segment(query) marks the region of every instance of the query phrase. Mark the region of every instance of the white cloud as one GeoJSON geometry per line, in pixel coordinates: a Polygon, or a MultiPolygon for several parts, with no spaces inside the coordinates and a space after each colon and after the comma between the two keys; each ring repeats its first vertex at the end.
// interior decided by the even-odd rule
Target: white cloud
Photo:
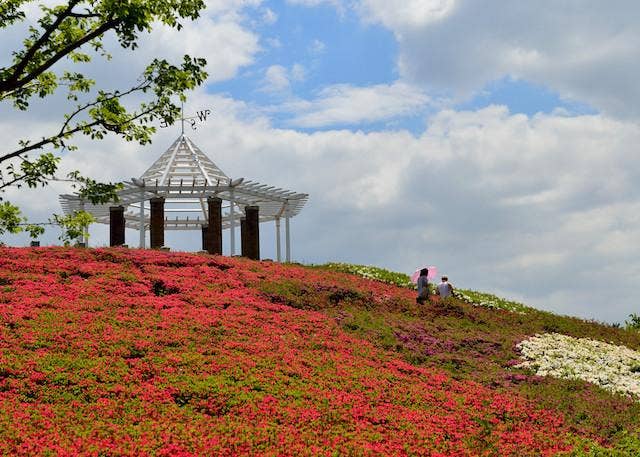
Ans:
{"type": "Polygon", "coordinates": [[[292,66],[291,71],[291,78],[295,81],[304,81],[306,77],[306,71],[303,65],[297,63],[292,66]]]}
{"type": "Polygon", "coordinates": [[[640,116],[640,89],[633,76],[640,71],[639,54],[640,32],[635,19],[640,13],[640,4],[633,1],[620,2],[615,6],[594,3],[522,2],[499,1],[487,4],[470,1],[449,2],[448,14],[434,22],[425,20],[418,24],[402,17],[387,17],[393,12],[383,6],[387,3],[369,0],[367,5],[383,22],[394,30],[400,44],[399,66],[403,76],[437,89],[452,90],[463,96],[481,88],[487,83],[508,75],[548,86],[565,98],[582,101],[608,113],[623,116],[640,116]]]}
{"type": "Polygon", "coordinates": [[[278,16],[274,11],[269,8],[266,8],[263,12],[262,19],[265,24],[272,25],[278,20],[278,16]]]}
{"type": "Polygon", "coordinates": [[[309,47],[309,52],[313,55],[318,55],[324,53],[326,50],[326,44],[322,41],[318,39],[314,39],[310,46],[309,47]]]}
{"type": "Polygon", "coordinates": [[[282,42],[277,38],[270,37],[265,39],[266,42],[271,48],[278,49],[282,47],[282,42]]]}
{"type": "Polygon", "coordinates": [[[402,116],[420,114],[429,102],[429,98],[421,91],[411,86],[401,83],[388,84],[360,87],[344,84],[330,86],[321,90],[313,100],[295,100],[283,105],[283,109],[294,114],[291,125],[301,127],[321,127],[344,124],[358,124],[364,122],[372,122],[391,119],[402,116]]]}
{"type": "MultiPolygon", "coordinates": [[[[159,23],[155,24],[151,33],[140,32],[139,47],[133,52],[129,50],[123,52],[116,40],[113,32],[106,33],[104,40],[105,49],[113,55],[113,60],[106,61],[98,56],[91,65],[81,69],[109,87],[128,87],[142,72],[145,66],[154,58],[164,58],[179,64],[184,54],[206,58],[208,62],[209,82],[226,80],[235,76],[241,67],[251,64],[260,49],[258,36],[250,28],[245,16],[246,11],[260,7],[262,0],[212,0],[206,2],[206,8],[200,12],[200,18],[194,21],[181,19],[182,29],[178,30],[159,23]]],[[[0,42],[7,45],[7,51],[19,48],[21,42],[26,34],[24,23],[0,31],[0,42]]],[[[34,6],[30,3],[26,5],[29,15],[25,24],[32,24],[37,16],[34,6]]],[[[8,63],[9,52],[0,54],[0,65],[8,63]]],[[[53,69],[66,68],[67,64],[64,60],[53,69]]]]}
{"type": "Polygon", "coordinates": [[[525,253],[518,256],[503,263],[503,264],[498,267],[505,270],[518,269],[547,268],[551,268],[559,266],[567,259],[569,253],[565,252],[545,252],[543,253],[525,253]]]}
{"type": "Polygon", "coordinates": [[[253,63],[255,54],[260,51],[259,40],[258,36],[243,25],[242,8],[260,5],[259,1],[250,2],[229,1],[208,3],[198,20],[190,22],[185,22],[181,30],[160,26],[155,27],[151,34],[142,39],[139,53],[151,56],[145,62],[149,60],[154,56],[160,56],[177,61],[185,54],[206,58],[209,76],[208,83],[226,80],[234,77],[240,68],[253,63]]]}
{"type": "Polygon", "coordinates": [[[264,78],[262,84],[261,89],[266,92],[278,92],[287,91],[290,87],[289,71],[281,65],[272,65],[266,69],[264,78]]]}
{"type": "Polygon", "coordinates": [[[509,76],[545,86],[558,93],[562,98],[582,102],[610,115],[623,118],[638,118],[640,114],[640,88],[636,77],[640,72],[640,27],[636,26],[640,13],[640,2],[633,0],[621,0],[613,4],[602,2],[559,2],[552,0],[525,2],[506,0],[483,2],[472,0],[405,0],[398,2],[383,0],[355,0],[351,2],[312,0],[296,0],[298,4],[313,6],[323,3],[333,5],[339,10],[346,7],[354,8],[365,21],[378,22],[394,32],[399,45],[398,67],[402,78],[427,89],[451,93],[459,99],[466,99],[490,82],[509,76]]]}
{"type": "Polygon", "coordinates": [[[299,5],[310,7],[314,7],[325,4],[330,5],[334,7],[340,11],[344,11],[345,6],[343,0],[286,0],[288,4],[299,5]]]}
{"type": "Polygon", "coordinates": [[[289,69],[281,65],[270,65],[265,71],[265,75],[261,82],[260,91],[276,94],[283,94],[287,95],[290,91],[292,82],[300,82],[305,80],[306,76],[306,69],[300,64],[296,63],[289,69]]]}
{"type": "Polygon", "coordinates": [[[401,2],[390,2],[387,0],[362,0],[358,6],[361,12],[370,20],[379,21],[391,28],[402,27],[417,27],[436,22],[445,18],[451,13],[455,6],[455,0],[405,0],[401,2]]]}

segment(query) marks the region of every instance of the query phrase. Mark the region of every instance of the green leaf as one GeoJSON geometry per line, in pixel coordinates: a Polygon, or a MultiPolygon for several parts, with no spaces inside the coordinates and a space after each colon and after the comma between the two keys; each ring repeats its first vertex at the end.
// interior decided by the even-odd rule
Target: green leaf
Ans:
{"type": "Polygon", "coordinates": [[[26,220],[21,215],[21,210],[16,206],[6,201],[0,203],[0,235],[6,232],[14,234],[21,232],[23,228],[19,225],[26,220]]]}
{"type": "Polygon", "coordinates": [[[85,211],[75,211],[71,214],[62,216],[54,213],[52,222],[60,226],[62,230],[62,232],[59,238],[64,244],[66,246],[70,245],[73,241],[83,237],[89,237],[88,229],[89,225],[95,222],[95,218],[89,213],[85,211]]]}

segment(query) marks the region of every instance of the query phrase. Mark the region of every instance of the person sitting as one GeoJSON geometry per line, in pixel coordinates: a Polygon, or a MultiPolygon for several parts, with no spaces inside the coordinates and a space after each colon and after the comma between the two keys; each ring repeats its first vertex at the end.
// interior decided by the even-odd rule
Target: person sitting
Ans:
{"type": "Polygon", "coordinates": [[[436,293],[442,299],[452,296],[454,291],[453,287],[448,281],[448,276],[442,276],[441,281],[436,287],[436,293]]]}
{"type": "Polygon", "coordinates": [[[429,300],[429,287],[427,275],[428,275],[428,268],[424,268],[420,270],[420,275],[418,278],[417,283],[417,287],[418,295],[416,299],[417,303],[422,305],[429,300]]]}

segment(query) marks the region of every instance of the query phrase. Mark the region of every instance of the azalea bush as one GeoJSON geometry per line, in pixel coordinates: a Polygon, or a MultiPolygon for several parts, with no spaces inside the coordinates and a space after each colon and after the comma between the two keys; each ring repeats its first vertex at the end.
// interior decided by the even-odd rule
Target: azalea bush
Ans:
{"type": "MultiPolygon", "coordinates": [[[[344,263],[327,263],[319,267],[335,271],[339,271],[357,275],[361,277],[412,289],[416,287],[408,275],[401,273],[391,271],[377,267],[344,263]]],[[[528,307],[520,303],[498,297],[494,295],[471,290],[455,288],[454,294],[457,298],[473,305],[505,310],[525,314],[528,307]]],[[[434,293],[434,284],[430,284],[430,288],[434,293]]]]}
{"type": "Polygon", "coordinates": [[[527,307],[521,303],[501,298],[491,294],[470,290],[460,289],[456,289],[455,294],[458,298],[476,306],[482,306],[486,307],[506,310],[512,312],[523,314],[527,313],[527,307]]]}
{"type": "Polygon", "coordinates": [[[417,305],[413,290],[336,271],[216,256],[124,249],[0,248],[0,455],[420,455],[463,456],[488,455],[539,456],[598,449],[623,450],[637,425],[638,403],[587,383],[533,375],[525,369],[513,369],[517,343],[545,328],[555,327],[565,333],[640,347],[639,333],[534,311],[526,316],[497,309],[474,306],[454,298],[417,305]]]}
{"type": "MultiPolygon", "coordinates": [[[[602,341],[611,341],[636,349],[640,348],[640,339],[637,332],[626,331],[613,326],[545,312],[490,294],[456,288],[456,297],[441,301],[436,295],[424,307],[416,306],[413,288],[396,289],[389,300],[388,292],[380,290],[382,278],[358,265],[341,264],[333,268],[362,278],[365,288],[372,291],[370,300],[374,306],[353,302],[343,304],[338,310],[326,304],[319,307],[334,316],[343,329],[382,348],[396,351],[408,362],[422,366],[430,366],[447,370],[455,379],[470,379],[485,385],[516,392],[551,408],[563,411],[577,433],[588,434],[603,443],[614,443],[621,440],[621,430],[634,429],[640,409],[637,402],[611,393],[590,382],[531,375],[529,370],[514,370],[513,366],[519,364],[517,344],[535,334],[552,332],[602,341]]],[[[308,285],[299,285],[299,297],[307,297],[314,292],[308,290],[308,285]]]]}
{"type": "Polygon", "coordinates": [[[405,274],[396,272],[373,266],[359,265],[344,263],[328,263],[320,266],[322,267],[331,270],[354,274],[362,277],[396,285],[402,287],[415,288],[415,284],[411,281],[409,276],[405,274]]]}
{"type": "Polygon", "coordinates": [[[475,382],[454,380],[443,370],[412,365],[342,330],[333,318],[321,312],[296,308],[276,301],[277,288],[268,294],[253,287],[264,280],[314,283],[322,293],[321,304],[338,306],[348,290],[365,296],[358,283],[348,286],[348,278],[317,275],[306,269],[220,257],[119,249],[2,249],[0,259],[2,285],[0,300],[0,455],[333,455],[475,455],[479,452],[493,452],[502,455],[549,455],[572,448],[572,437],[561,413],[540,408],[521,396],[497,392],[475,382]]]}

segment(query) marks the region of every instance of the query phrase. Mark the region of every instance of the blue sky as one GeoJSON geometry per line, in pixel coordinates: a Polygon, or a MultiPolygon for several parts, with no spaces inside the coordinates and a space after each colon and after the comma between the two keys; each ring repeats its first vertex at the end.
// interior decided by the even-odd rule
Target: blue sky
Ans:
{"type": "MultiPolygon", "coordinates": [[[[248,15],[247,20],[260,25],[256,28],[262,35],[262,47],[253,64],[241,70],[237,78],[207,86],[210,91],[228,94],[235,99],[266,108],[280,103],[288,98],[314,99],[322,88],[340,84],[366,87],[371,85],[392,83],[398,76],[396,66],[398,47],[392,32],[379,25],[363,23],[352,11],[340,12],[328,4],[311,8],[304,6],[287,4],[283,1],[268,1],[263,5],[275,14],[273,23],[264,21],[264,10],[254,11],[248,15]],[[270,66],[281,66],[291,73],[296,66],[302,73],[297,77],[289,75],[290,85],[286,91],[270,91],[265,88],[265,75],[270,66]]],[[[370,122],[366,123],[335,123],[329,128],[347,128],[371,131],[385,127],[385,123],[370,122]]],[[[417,113],[393,123],[396,128],[407,127],[416,130],[423,127],[423,122],[416,123],[417,113]]],[[[270,115],[275,127],[287,127],[292,115],[287,112],[277,112],[270,115]]],[[[322,130],[326,127],[302,128],[303,131],[322,130]]]]}
{"type": "MultiPolygon", "coordinates": [[[[151,59],[161,57],[178,62],[184,53],[206,57],[210,76],[205,85],[188,96],[187,114],[209,107],[214,115],[189,137],[227,174],[310,194],[309,204],[292,222],[293,259],[311,263],[338,261],[375,265],[409,273],[421,264],[434,264],[458,286],[491,292],[557,312],[617,323],[638,310],[640,263],[640,89],[636,79],[640,71],[640,1],[600,2],[429,0],[211,0],[197,23],[186,22],[181,32],[158,28],[143,38],[135,54],[120,50],[109,40],[113,61],[92,63],[90,70],[107,87],[128,88],[151,59]]],[[[63,154],[61,174],[76,168],[97,179],[117,181],[141,175],[180,133],[177,129],[160,129],[152,144],[143,147],[111,137],[101,142],[77,139],[78,150],[63,154]]],[[[49,132],[69,108],[62,96],[37,105],[25,116],[0,103],[0,133],[8,144],[49,132]]],[[[4,197],[20,205],[31,220],[46,220],[60,211],[56,195],[70,190],[57,183],[44,191],[8,190],[4,197]]],[[[199,250],[200,235],[173,232],[168,237],[173,249],[199,250]]],[[[261,234],[263,256],[274,257],[274,226],[263,226],[261,234]]],[[[108,240],[107,226],[92,226],[91,245],[104,245],[108,240]]],[[[3,43],[20,43],[20,33],[8,31],[1,37],[3,43]]],[[[54,229],[41,238],[44,244],[59,242],[54,229]]],[[[24,245],[29,239],[18,236],[3,239],[10,244],[24,245]]],[[[135,246],[138,235],[132,231],[126,241],[135,246]]]]}
{"type": "Polygon", "coordinates": [[[491,105],[505,105],[512,114],[524,114],[531,116],[540,113],[550,113],[557,109],[565,110],[568,116],[574,115],[594,114],[598,112],[586,104],[561,98],[559,94],[542,85],[508,77],[506,77],[489,83],[471,99],[457,105],[456,109],[475,110],[491,105]]]}
{"type": "MultiPolygon", "coordinates": [[[[254,63],[240,73],[239,78],[212,86],[213,90],[229,90],[237,99],[260,100],[258,88],[267,68],[272,65],[280,65],[289,68],[296,64],[303,65],[307,71],[305,80],[295,84],[296,95],[310,97],[318,87],[347,82],[358,85],[367,85],[391,82],[398,77],[395,65],[397,54],[397,45],[391,32],[379,25],[361,23],[353,13],[341,14],[330,6],[307,7],[285,4],[281,1],[272,1],[265,4],[277,15],[273,23],[263,23],[257,28],[263,36],[263,51],[259,53],[254,63]]],[[[263,11],[257,11],[249,16],[251,21],[260,21],[263,11]]],[[[265,96],[261,101],[269,102],[265,96]]]]}
{"type": "MultiPolygon", "coordinates": [[[[265,20],[265,9],[248,12],[246,20],[253,23],[262,36],[262,48],[251,65],[242,69],[236,78],[208,85],[210,92],[227,94],[235,99],[266,109],[290,98],[315,99],[323,88],[341,84],[362,87],[384,84],[392,84],[400,78],[397,66],[399,55],[398,42],[392,31],[378,23],[364,22],[353,10],[336,8],[328,3],[315,6],[291,5],[284,1],[270,1],[262,3],[273,19],[265,20]],[[285,91],[270,91],[265,88],[265,75],[271,66],[282,66],[288,73],[289,84],[285,91]],[[292,74],[297,66],[300,72],[297,77],[292,74]]],[[[449,91],[433,91],[432,96],[438,99],[437,106],[426,106],[419,110],[382,121],[336,122],[329,126],[297,127],[303,131],[312,131],[343,128],[368,132],[386,129],[405,129],[419,136],[426,129],[425,116],[436,112],[443,103],[457,110],[476,110],[492,105],[505,105],[510,113],[532,115],[562,110],[568,115],[594,114],[598,111],[585,103],[561,97],[559,93],[544,85],[507,75],[487,83],[462,99],[449,91]]],[[[293,114],[286,111],[271,112],[270,118],[275,127],[289,127],[293,114]]]]}

